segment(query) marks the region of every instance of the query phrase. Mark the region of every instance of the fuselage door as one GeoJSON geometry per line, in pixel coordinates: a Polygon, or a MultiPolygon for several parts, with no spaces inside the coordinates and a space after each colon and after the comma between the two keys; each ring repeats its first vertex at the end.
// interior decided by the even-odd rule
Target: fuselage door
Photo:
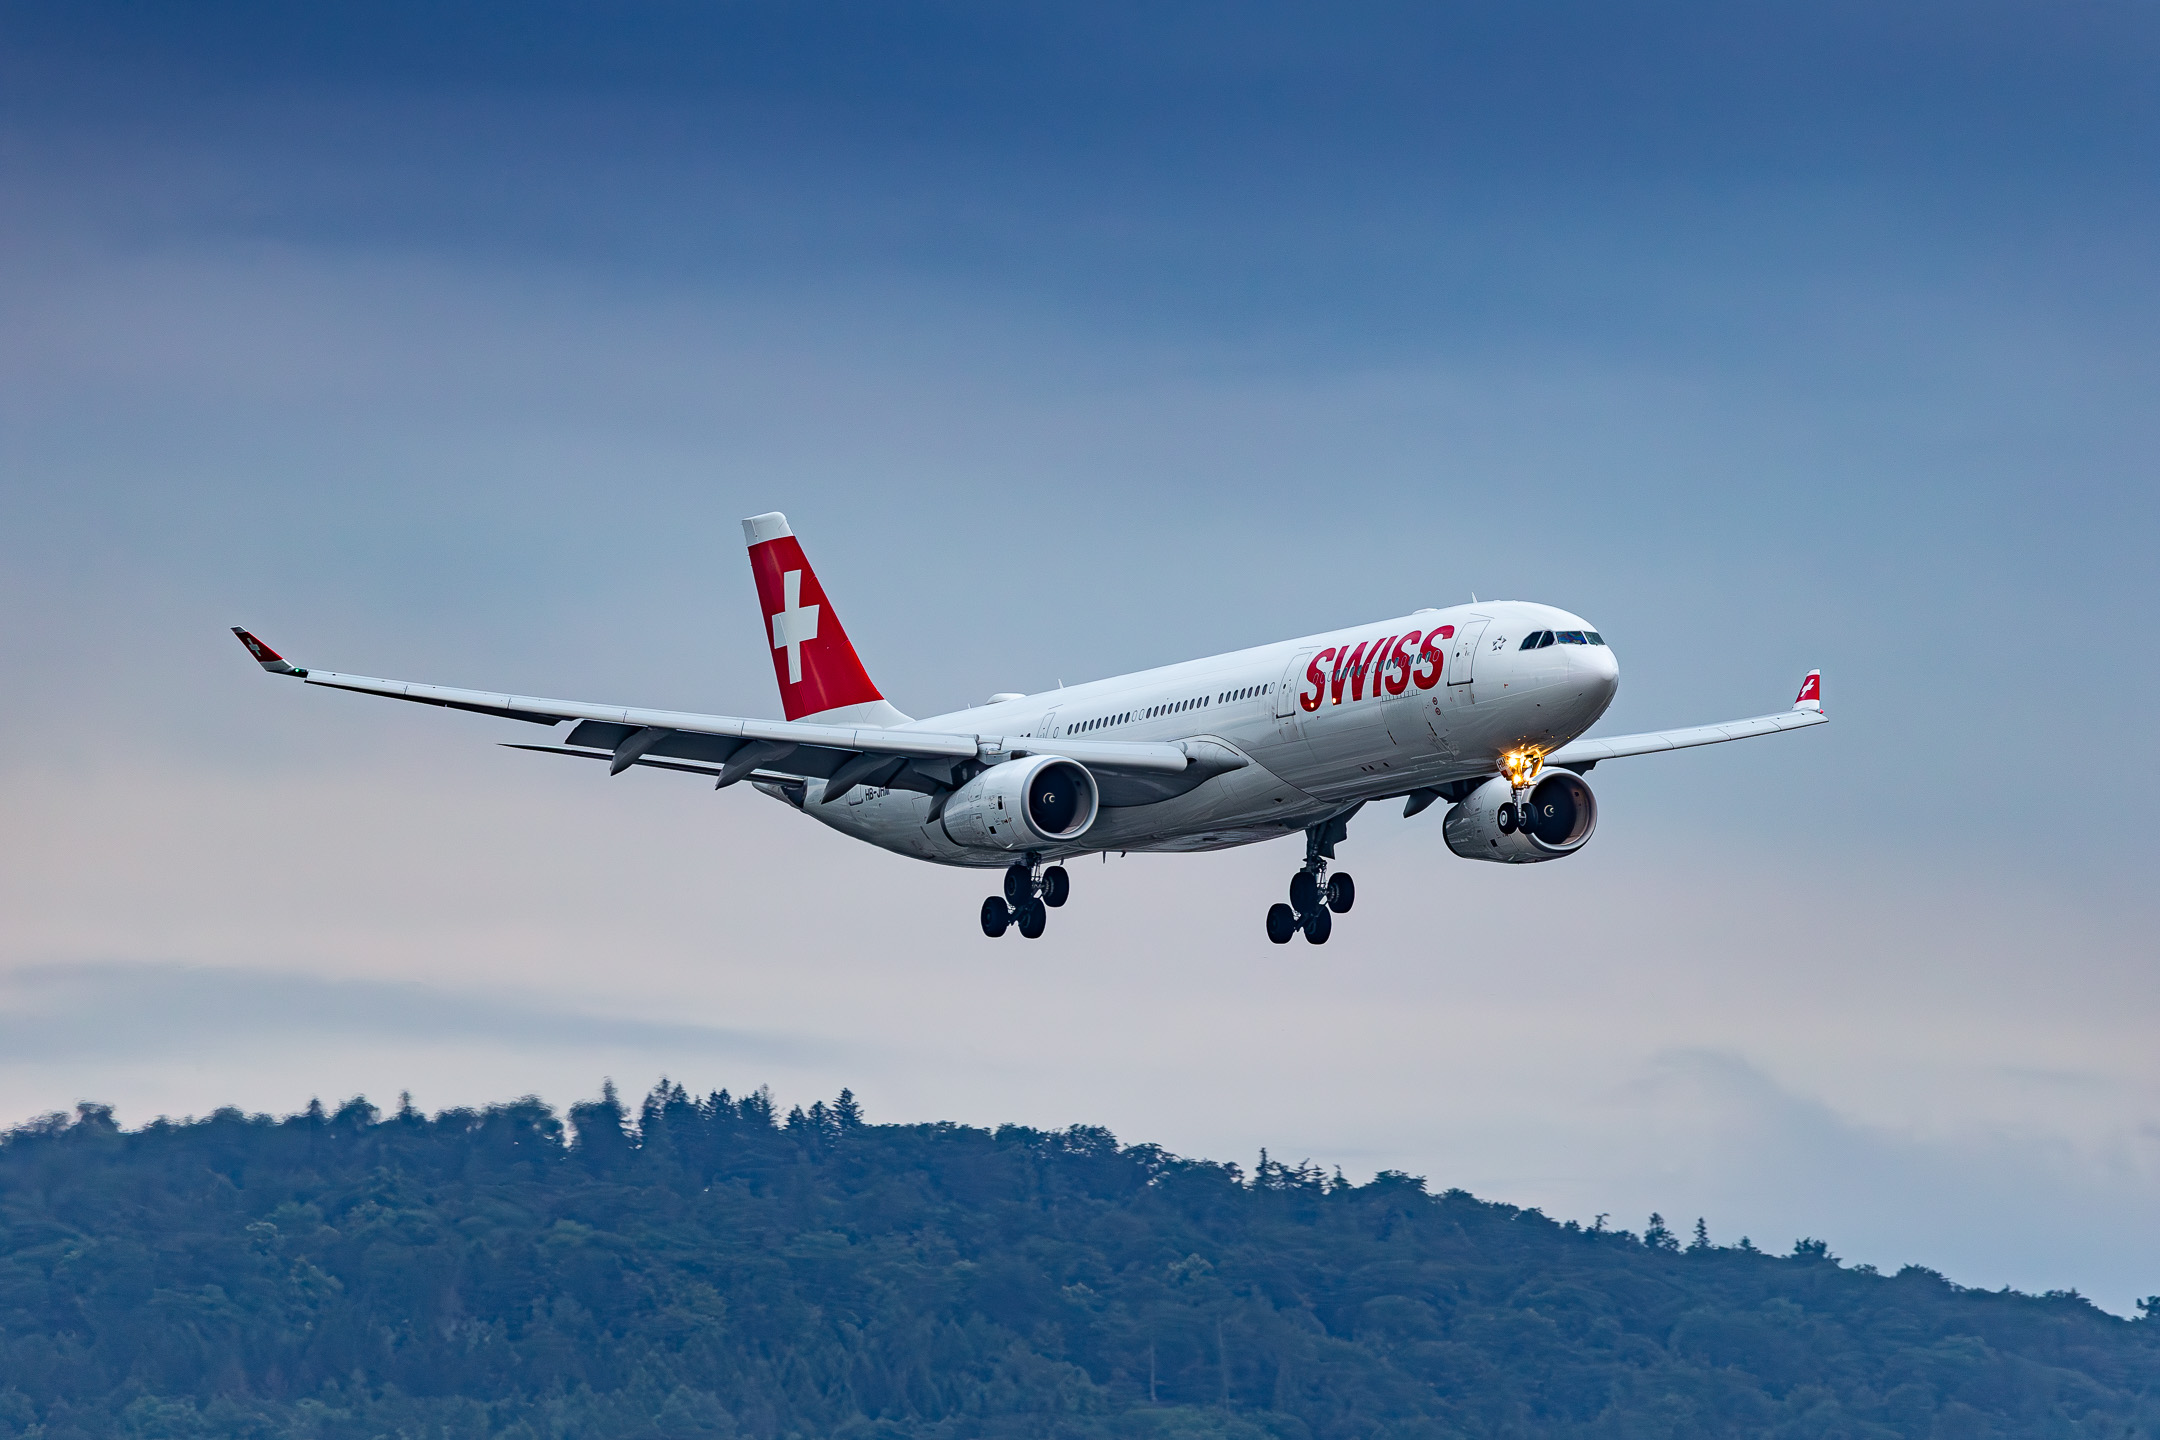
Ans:
{"type": "Polygon", "coordinates": [[[1490,621],[1490,617],[1470,617],[1458,627],[1450,648],[1446,669],[1446,680],[1449,685],[1470,684],[1474,678],[1474,666],[1481,639],[1490,621]]]}
{"type": "Polygon", "coordinates": [[[1313,656],[1318,653],[1317,647],[1308,647],[1299,651],[1288,663],[1272,697],[1272,711],[1277,720],[1279,732],[1284,739],[1294,740],[1299,738],[1301,712],[1299,696],[1306,682],[1306,673],[1313,656]]]}

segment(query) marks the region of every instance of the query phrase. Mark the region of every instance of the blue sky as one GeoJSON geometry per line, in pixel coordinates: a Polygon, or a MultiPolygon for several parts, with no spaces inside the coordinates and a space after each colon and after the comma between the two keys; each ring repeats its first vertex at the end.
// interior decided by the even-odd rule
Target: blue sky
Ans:
{"type": "Polygon", "coordinates": [[[2141,5],[1973,6],[196,6],[7,6],[0,37],[0,771],[0,1115],[104,1098],[133,1118],[409,1087],[428,1106],[650,1081],[863,1094],[877,1117],[1099,1123],[1191,1153],[1399,1167],[1563,1215],[1705,1214],[1721,1238],[1823,1235],[1852,1259],[1932,1264],[1974,1284],[2077,1285],[2117,1308],[2160,1288],[2160,1090],[2145,736],[2157,697],[2142,638],[2154,597],[2160,21],[2141,5]],[[759,799],[640,773],[609,782],[490,747],[499,725],[271,685],[222,629],[245,622],[306,664],[598,699],[776,714],[736,520],[787,510],[878,681],[915,713],[1480,595],[1542,598],[1591,616],[1624,663],[1612,730],[1776,709],[1818,664],[1836,723],[1822,733],[1599,769],[1600,837],[1569,863],[1495,875],[1447,856],[1433,824],[1364,816],[1346,853],[1362,902],[1325,952],[1266,947],[1258,929],[1296,847],[1097,866],[1033,950],[972,933],[981,880],[856,850],[759,799]]]}

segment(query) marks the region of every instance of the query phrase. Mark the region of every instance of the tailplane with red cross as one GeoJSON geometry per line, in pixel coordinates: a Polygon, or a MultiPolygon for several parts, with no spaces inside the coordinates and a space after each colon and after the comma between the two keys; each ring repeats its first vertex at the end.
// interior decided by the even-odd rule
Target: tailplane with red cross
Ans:
{"type": "Polygon", "coordinates": [[[786,720],[816,720],[825,723],[882,726],[901,724],[910,718],[889,704],[872,682],[783,513],[769,512],[742,521],[753,576],[786,720]]]}

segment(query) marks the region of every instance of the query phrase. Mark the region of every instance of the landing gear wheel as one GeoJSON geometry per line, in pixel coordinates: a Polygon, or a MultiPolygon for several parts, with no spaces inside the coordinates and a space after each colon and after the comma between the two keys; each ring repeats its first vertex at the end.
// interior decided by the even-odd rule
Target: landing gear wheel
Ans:
{"type": "Polygon", "coordinates": [[[1318,879],[1311,870],[1300,870],[1294,875],[1289,888],[1289,898],[1291,906],[1300,916],[1319,908],[1318,879]]]}
{"type": "Polygon", "coordinates": [[[1497,827],[1503,835],[1513,833],[1518,827],[1516,807],[1510,802],[1503,802],[1498,808],[1496,817],[1497,827]]]}
{"type": "Polygon", "coordinates": [[[981,911],[981,924],[985,935],[991,938],[1001,937],[1012,921],[1012,913],[1004,900],[996,895],[985,899],[981,911]]]}
{"type": "Polygon", "coordinates": [[[1325,907],[1315,909],[1303,917],[1303,928],[1306,939],[1314,945],[1326,944],[1332,929],[1332,915],[1325,907]]]}
{"type": "Polygon", "coordinates": [[[1062,866],[1052,865],[1043,872],[1041,900],[1045,905],[1054,908],[1064,906],[1070,894],[1070,880],[1067,872],[1062,866]]]}
{"type": "Polygon", "coordinates": [[[1005,900],[1016,910],[1032,897],[1033,891],[1031,869],[1026,863],[1016,862],[1005,871],[1003,886],[1005,900]]]}
{"type": "Polygon", "coordinates": [[[1535,806],[1527,801],[1519,808],[1518,829],[1524,834],[1534,839],[1537,835],[1536,826],[1541,818],[1535,806]]]}
{"type": "Polygon", "coordinates": [[[1326,892],[1327,908],[1337,914],[1349,913],[1354,903],[1355,887],[1351,876],[1345,872],[1338,872],[1329,879],[1326,892]]]}
{"type": "Polygon", "coordinates": [[[1040,901],[1031,898],[1015,909],[1015,918],[1020,934],[1027,939],[1040,938],[1046,930],[1047,912],[1040,901]]]}
{"type": "Polygon", "coordinates": [[[1278,945],[1288,943],[1300,928],[1296,914],[1288,904],[1276,902],[1267,913],[1266,928],[1268,939],[1278,945]]]}

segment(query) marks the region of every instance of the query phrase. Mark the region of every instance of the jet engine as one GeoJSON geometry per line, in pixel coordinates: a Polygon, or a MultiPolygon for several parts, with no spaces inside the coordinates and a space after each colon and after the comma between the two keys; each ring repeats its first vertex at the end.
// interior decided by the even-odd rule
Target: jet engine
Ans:
{"type": "Polygon", "coordinates": [[[1597,815],[1595,799],[1585,780],[1570,771],[1547,768],[1519,796],[1505,777],[1494,776],[1447,813],[1443,826],[1446,845],[1458,856],[1501,863],[1534,863],[1566,857],[1583,847],[1594,831],[1597,815]]]}
{"type": "Polygon", "coordinates": [[[1090,828],[1099,810],[1099,790],[1092,774],[1077,761],[1055,756],[1036,756],[997,764],[965,783],[948,798],[942,812],[942,826],[955,844],[969,847],[1024,851],[1076,840],[1090,828]]]}

